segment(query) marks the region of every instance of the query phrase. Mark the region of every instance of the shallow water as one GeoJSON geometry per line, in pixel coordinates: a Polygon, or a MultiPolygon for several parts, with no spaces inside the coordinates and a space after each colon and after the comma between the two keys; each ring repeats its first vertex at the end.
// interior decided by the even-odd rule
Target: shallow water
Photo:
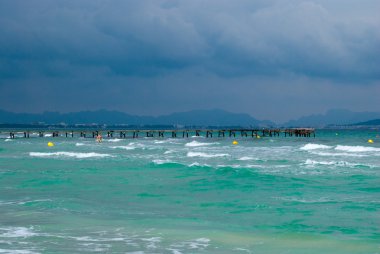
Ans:
{"type": "Polygon", "coordinates": [[[0,253],[85,253],[89,252],[126,253],[380,253],[380,140],[378,131],[317,131],[317,138],[265,137],[260,139],[237,138],[239,145],[233,146],[230,138],[191,138],[165,139],[151,138],[106,140],[99,144],[92,139],[51,137],[9,140],[4,135],[0,140],[0,253]],[[49,141],[55,142],[54,148],[46,146],[49,141]],[[365,142],[370,138],[376,141],[372,144],[365,142]]]}

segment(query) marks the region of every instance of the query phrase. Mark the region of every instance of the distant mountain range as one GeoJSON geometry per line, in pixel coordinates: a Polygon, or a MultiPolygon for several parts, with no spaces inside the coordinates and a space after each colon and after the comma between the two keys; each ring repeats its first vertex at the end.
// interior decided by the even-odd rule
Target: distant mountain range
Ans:
{"type": "Polygon", "coordinates": [[[233,113],[218,109],[212,110],[194,110],[186,112],[179,112],[156,117],[148,116],[138,116],[116,111],[101,110],[95,111],[86,111],[66,113],[52,112],[45,112],[40,114],[24,113],[16,113],[0,110],[0,124],[28,124],[35,123],[56,124],[63,123],[71,125],[76,124],[93,124],[120,125],[124,124],[131,125],[172,125],[195,126],[226,126],[257,127],[273,127],[277,126],[286,127],[325,127],[331,125],[379,125],[380,112],[354,112],[347,110],[340,109],[330,110],[323,114],[319,114],[307,116],[278,125],[270,121],[261,121],[250,116],[251,115],[240,113],[233,113]]]}
{"type": "Polygon", "coordinates": [[[350,125],[362,122],[370,121],[371,120],[380,118],[380,112],[353,112],[348,110],[340,109],[335,109],[327,111],[325,114],[318,114],[307,116],[302,117],[296,120],[292,120],[282,125],[290,127],[291,126],[302,127],[324,127],[330,125],[350,125]]]}
{"type": "Polygon", "coordinates": [[[87,111],[67,113],[51,112],[45,112],[41,114],[21,113],[14,113],[0,110],[0,124],[15,124],[36,123],[55,124],[59,123],[74,124],[99,124],[116,125],[120,124],[137,125],[173,125],[196,126],[253,126],[257,127],[266,126],[274,126],[275,124],[269,121],[261,121],[254,118],[247,114],[232,113],[223,110],[215,109],[213,110],[197,110],[175,113],[156,117],[146,116],[140,116],[132,115],[116,111],[101,110],[97,111],[87,111]]]}
{"type": "Polygon", "coordinates": [[[378,126],[376,125],[380,126],[380,119],[375,119],[373,120],[368,121],[364,122],[361,122],[353,124],[353,125],[360,126],[378,126]]]}

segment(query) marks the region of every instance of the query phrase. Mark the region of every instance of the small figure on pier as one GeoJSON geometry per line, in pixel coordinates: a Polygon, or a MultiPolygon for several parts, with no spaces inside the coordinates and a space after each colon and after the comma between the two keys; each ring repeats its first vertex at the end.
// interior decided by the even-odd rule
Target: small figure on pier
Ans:
{"type": "Polygon", "coordinates": [[[96,136],[96,141],[99,143],[103,142],[102,141],[102,137],[100,133],[96,136]]]}

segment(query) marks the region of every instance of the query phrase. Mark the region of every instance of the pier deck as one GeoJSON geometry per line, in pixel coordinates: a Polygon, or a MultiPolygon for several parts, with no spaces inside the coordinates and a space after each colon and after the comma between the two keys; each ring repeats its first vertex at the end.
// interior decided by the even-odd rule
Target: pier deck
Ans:
{"type": "Polygon", "coordinates": [[[293,128],[291,129],[172,129],[168,130],[144,129],[129,130],[131,129],[97,130],[67,129],[56,129],[40,130],[36,129],[20,130],[0,130],[0,135],[8,135],[10,139],[19,138],[43,137],[47,136],[56,137],[72,137],[95,138],[99,135],[110,138],[137,138],[141,137],[176,138],[187,138],[195,136],[202,136],[207,138],[224,137],[251,137],[255,138],[262,137],[278,137],[282,135],[286,137],[315,137],[315,129],[311,128],[293,128]]]}

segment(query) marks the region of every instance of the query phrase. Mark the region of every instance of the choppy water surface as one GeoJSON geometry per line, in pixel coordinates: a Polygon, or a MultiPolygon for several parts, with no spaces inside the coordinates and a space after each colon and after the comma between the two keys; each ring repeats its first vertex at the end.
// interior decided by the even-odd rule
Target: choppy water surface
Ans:
{"type": "Polygon", "coordinates": [[[267,137],[262,139],[238,138],[239,144],[233,147],[231,139],[182,138],[174,139],[143,138],[139,139],[111,139],[99,144],[92,139],[52,137],[9,140],[4,135],[0,140],[0,253],[85,253],[89,252],[112,253],[380,253],[380,140],[378,131],[319,131],[316,138],[267,137]],[[49,141],[55,142],[54,148],[46,146],[49,141]],[[374,140],[373,145],[365,142],[370,138],[374,140]]]}

